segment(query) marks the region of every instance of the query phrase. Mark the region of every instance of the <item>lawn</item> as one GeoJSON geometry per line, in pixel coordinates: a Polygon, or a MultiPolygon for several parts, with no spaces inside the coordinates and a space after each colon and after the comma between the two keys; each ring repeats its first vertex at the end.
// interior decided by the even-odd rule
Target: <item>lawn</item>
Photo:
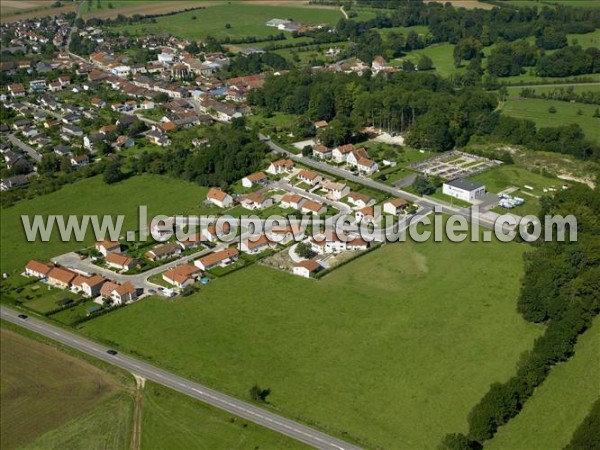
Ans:
{"type": "Polygon", "coordinates": [[[27,242],[20,216],[37,214],[45,216],[52,214],[67,215],[74,214],[80,216],[84,214],[102,215],[107,214],[114,216],[120,214],[125,215],[123,229],[138,229],[138,205],[148,205],[148,223],[153,214],[200,214],[207,211],[201,209],[201,204],[206,196],[207,189],[194,184],[157,175],[142,175],[111,185],[106,185],[100,177],[91,178],[66,186],[59,190],[50,194],[21,202],[9,208],[3,208],[1,212],[1,229],[0,233],[2,245],[0,251],[2,272],[12,272],[21,271],[29,259],[47,260],[53,256],[82,248],[94,242],[93,232],[88,232],[84,243],[74,241],[62,242],[56,231],[49,242],[27,242]]]}
{"type": "MultiPolygon", "coordinates": [[[[108,399],[113,398],[121,389],[117,379],[84,361],[61,352],[56,349],[18,334],[3,327],[0,331],[2,344],[1,361],[1,398],[2,408],[0,434],[3,448],[9,449],[22,447],[33,442],[46,433],[80,416],[103,406],[108,399]]],[[[110,433],[116,433],[118,428],[113,428],[110,433]]],[[[84,448],[76,445],[69,448],[84,448]]],[[[63,445],[53,448],[67,448],[63,445]]],[[[42,448],[52,448],[43,444],[42,448]]],[[[125,418],[125,425],[129,419],[125,418]]],[[[129,436],[121,436],[125,439],[129,436]]]]}
{"type": "Polygon", "coordinates": [[[287,18],[314,25],[325,23],[335,25],[342,16],[341,12],[337,9],[331,9],[283,6],[260,4],[253,4],[242,2],[220,2],[203,10],[191,11],[158,18],[156,23],[144,23],[111,28],[115,31],[122,31],[127,30],[130,34],[170,33],[185,39],[204,40],[208,35],[220,39],[228,37],[232,39],[251,36],[262,37],[279,34],[279,29],[264,25],[269,20],[275,18],[287,18]],[[226,24],[230,24],[230,28],[226,28],[226,24]]]}
{"type": "Polygon", "coordinates": [[[520,414],[499,430],[495,437],[486,444],[486,449],[494,450],[498,449],[521,448],[545,450],[564,449],[569,442],[573,433],[589,412],[594,401],[600,397],[600,380],[597,375],[600,371],[600,318],[596,317],[592,327],[579,338],[575,348],[575,354],[569,361],[554,368],[541,386],[537,388],[533,396],[528,400],[520,414]]]}
{"type": "Polygon", "coordinates": [[[148,450],[222,449],[302,449],[307,447],[278,433],[271,431],[209,406],[194,399],[151,382],[145,383],[142,425],[142,448],[148,450]]]}
{"type": "Polygon", "coordinates": [[[510,97],[502,106],[502,111],[505,115],[509,115],[514,117],[532,120],[536,123],[538,127],[553,127],[572,124],[579,124],[589,140],[600,143],[600,118],[596,118],[592,117],[598,106],[589,104],[575,103],[551,100],[533,99],[521,99],[517,97],[510,97]],[[551,107],[556,109],[555,113],[548,112],[551,107]],[[577,113],[581,110],[581,116],[577,113]]]}
{"type": "Polygon", "coordinates": [[[212,282],[195,295],[173,302],[150,298],[84,324],[80,331],[93,338],[111,342],[122,351],[133,351],[176,372],[248,401],[248,389],[255,383],[272,389],[268,406],[287,416],[302,420],[367,447],[408,448],[433,448],[446,432],[467,431],[466,414],[494,382],[509,379],[521,354],[530,347],[543,328],[525,323],[514,310],[522,269],[521,255],[528,248],[522,244],[425,242],[387,245],[339,269],[320,281],[308,280],[256,264],[212,282]]]}

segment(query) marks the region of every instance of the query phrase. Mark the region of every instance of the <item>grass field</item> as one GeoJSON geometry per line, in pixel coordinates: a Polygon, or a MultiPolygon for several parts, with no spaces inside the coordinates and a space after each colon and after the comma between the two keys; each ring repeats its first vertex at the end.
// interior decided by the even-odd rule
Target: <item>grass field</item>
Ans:
{"type": "Polygon", "coordinates": [[[100,450],[105,449],[124,450],[128,449],[132,430],[133,403],[131,395],[124,393],[118,393],[89,412],[81,415],[45,434],[24,448],[28,450],[54,450],[73,449],[100,450]]]}
{"type": "Polygon", "coordinates": [[[564,5],[568,6],[584,8],[595,8],[600,7],[600,4],[595,0],[528,0],[506,0],[505,4],[506,3],[516,6],[530,6],[528,7],[536,6],[539,8],[546,6],[564,5]]]}
{"type": "Polygon", "coordinates": [[[93,410],[118,392],[120,388],[116,379],[98,368],[46,345],[20,335],[3,327],[0,331],[2,344],[1,361],[1,393],[2,413],[0,417],[2,448],[7,449],[19,448],[33,442],[45,433],[56,428],[81,415],[93,410]]]}
{"type": "MultiPolygon", "coordinates": [[[[568,87],[572,87],[575,93],[590,92],[600,92],[600,82],[599,84],[589,85],[574,85],[568,87]]],[[[566,90],[567,86],[562,86],[558,85],[553,87],[549,86],[543,87],[532,87],[536,94],[548,93],[557,89],[562,88],[566,90]]],[[[520,91],[525,87],[519,86],[506,87],[507,88],[511,96],[519,96],[520,91]]]]}
{"type": "Polygon", "coordinates": [[[520,99],[516,97],[511,97],[502,105],[502,111],[505,115],[509,115],[514,117],[532,120],[536,123],[538,127],[552,127],[571,124],[579,124],[583,130],[587,138],[595,142],[600,143],[600,118],[596,118],[592,117],[595,111],[598,107],[594,105],[579,103],[572,103],[552,100],[532,99],[520,99]],[[556,109],[556,113],[550,113],[549,110],[552,106],[556,109]],[[578,111],[581,111],[582,115],[578,115],[578,111]]]}
{"type": "Polygon", "coordinates": [[[600,318],[596,317],[592,327],[581,336],[576,345],[575,354],[569,361],[554,368],[548,377],[527,402],[519,415],[499,430],[495,437],[485,445],[489,450],[516,448],[536,450],[559,450],[565,448],[570,441],[572,434],[588,413],[594,401],[600,397],[600,380],[597,375],[600,371],[600,318]]]}
{"type": "Polygon", "coordinates": [[[220,2],[212,6],[208,7],[204,10],[192,11],[178,14],[171,16],[158,18],[156,23],[139,24],[112,28],[117,31],[127,31],[133,34],[170,33],[186,39],[200,40],[210,36],[220,39],[227,37],[236,38],[251,36],[263,37],[281,32],[275,28],[265,26],[266,21],[275,18],[288,18],[298,21],[313,24],[327,23],[334,26],[342,16],[341,12],[337,9],[312,8],[270,5],[265,3],[220,2]],[[225,28],[226,24],[230,24],[232,28],[225,28]]]}
{"type": "Polygon", "coordinates": [[[200,207],[205,198],[207,190],[194,184],[165,177],[150,175],[143,175],[134,177],[113,185],[105,185],[101,177],[87,179],[64,187],[58,191],[44,196],[22,202],[10,208],[3,208],[1,212],[1,228],[0,233],[2,245],[0,251],[2,272],[14,272],[22,269],[29,259],[46,259],[59,254],[81,248],[93,242],[92,231],[88,233],[85,243],[60,241],[58,233],[54,233],[50,241],[31,243],[26,240],[21,221],[21,215],[77,214],[114,215],[125,214],[124,229],[137,229],[138,205],[148,205],[148,218],[156,214],[199,214],[203,212],[200,207]]]}
{"type": "Polygon", "coordinates": [[[171,450],[204,449],[208,450],[217,449],[303,449],[307,447],[282,435],[213,408],[196,400],[153,383],[146,382],[144,392],[144,405],[142,423],[142,449],[171,450]]]}
{"type": "Polygon", "coordinates": [[[286,415],[320,425],[329,432],[359,441],[364,447],[433,448],[447,431],[467,431],[466,415],[494,381],[506,380],[514,371],[516,361],[543,329],[523,322],[514,309],[522,270],[521,256],[527,247],[519,244],[461,244],[428,242],[387,245],[341,268],[319,281],[301,279],[257,264],[211,282],[202,292],[174,303],[150,298],[84,324],[80,331],[92,337],[112,341],[123,351],[129,350],[177,372],[247,400],[249,388],[255,383],[273,389],[269,399],[273,408],[286,415]]]}

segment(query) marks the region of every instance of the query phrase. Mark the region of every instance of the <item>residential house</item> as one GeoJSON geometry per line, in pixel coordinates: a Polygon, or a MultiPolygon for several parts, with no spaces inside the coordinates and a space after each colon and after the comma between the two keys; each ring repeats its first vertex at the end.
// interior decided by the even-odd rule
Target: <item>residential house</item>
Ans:
{"type": "Polygon", "coordinates": [[[129,148],[133,146],[135,142],[134,142],[133,138],[130,137],[125,135],[119,135],[114,143],[114,147],[118,149],[125,149],[129,148]]]}
{"type": "Polygon", "coordinates": [[[280,206],[285,209],[292,209],[299,210],[306,199],[298,194],[291,194],[289,193],[282,196],[280,206]]]}
{"type": "Polygon", "coordinates": [[[327,210],[326,206],[318,202],[311,200],[307,200],[302,203],[301,210],[302,214],[310,214],[319,215],[324,214],[327,210]]]}
{"type": "Polygon", "coordinates": [[[289,159],[281,159],[271,163],[266,171],[271,174],[277,175],[290,172],[294,167],[294,162],[289,159]]]}
{"type": "Polygon", "coordinates": [[[310,240],[311,248],[317,254],[333,254],[345,251],[366,250],[370,246],[367,242],[360,238],[356,237],[352,238],[346,235],[343,240],[335,233],[329,238],[323,235],[314,238],[310,240]]]}
{"type": "Polygon", "coordinates": [[[354,192],[350,192],[347,196],[347,202],[357,208],[363,208],[367,206],[371,206],[375,204],[377,200],[374,198],[360,193],[354,192]]]}
{"type": "Polygon", "coordinates": [[[85,166],[89,164],[89,159],[88,155],[84,154],[80,155],[74,156],[70,159],[71,166],[77,168],[85,166]]]}
{"type": "Polygon", "coordinates": [[[318,130],[326,128],[328,126],[328,122],[324,120],[322,120],[314,123],[315,129],[318,130]]]}
{"type": "Polygon", "coordinates": [[[75,136],[79,137],[83,136],[83,130],[78,126],[70,124],[66,124],[62,126],[62,131],[67,135],[75,136]]]}
{"type": "Polygon", "coordinates": [[[358,161],[356,166],[359,172],[362,173],[366,175],[370,175],[377,171],[378,169],[378,164],[371,160],[367,158],[360,158],[358,161]]]}
{"type": "Polygon", "coordinates": [[[136,266],[138,261],[125,255],[120,253],[112,252],[114,253],[108,253],[105,257],[105,261],[108,267],[126,271],[130,270],[136,266]]]}
{"type": "Polygon", "coordinates": [[[258,237],[254,237],[242,240],[239,245],[240,251],[250,254],[257,254],[262,252],[268,249],[273,245],[265,235],[261,235],[258,237]]]}
{"type": "Polygon", "coordinates": [[[383,211],[388,214],[397,215],[408,207],[409,203],[405,200],[400,198],[395,198],[384,202],[383,207],[383,211]]]}
{"type": "Polygon", "coordinates": [[[185,264],[175,268],[165,271],[162,275],[163,280],[181,289],[182,289],[194,283],[201,272],[199,268],[193,265],[189,264],[185,264]]]}
{"type": "Polygon", "coordinates": [[[25,267],[25,275],[31,277],[41,278],[45,278],[52,269],[54,267],[36,260],[29,261],[25,267]]]}
{"type": "Polygon", "coordinates": [[[329,182],[323,183],[323,188],[328,192],[328,196],[333,200],[339,200],[343,198],[350,192],[350,188],[346,184],[335,182],[327,181],[329,182]]]}
{"type": "Polygon", "coordinates": [[[352,166],[356,166],[358,165],[358,161],[363,158],[368,159],[368,154],[365,148],[355,148],[348,153],[347,152],[346,159],[346,163],[352,166]]]}
{"type": "Polygon", "coordinates": [[[196,234],[186,237],[185,239],[177,240],[177,244],[181,247],[183,251],[191,249],[200,246],[203,241],[203,239],[201,233],[196,233],[196,234]]]}
{"type": "Polygon", "coordinates": [[[121,305],[126,303],[137,299],[137,290],[133,284],[129,282],[122,285],[112,282],[105,282],[100,289],[100,294],[103,298],[112,300],[113,305],[121,305]]]}
{"type": "Polygon", "coordinates": [[[83,292],[84,296],[89,298],[99,296],[101,288],[108,280],[103,277],[99,275],[94,275],[90,277],[78,275],[72,283],[72,289],[76,292],[83,292]]]}
{"type": "Polygon", "coordinates": [[[180,255],[182,250],[180,246],[176,243],[164,243],[166,244],[161,244],[155,247],[151,250],[145,253],[145,257],[152,261],[157,261],[173,257],[180,255]]]}
{"type": "Polygon", "coordinates": [[[145,135],[147,140],[152,143],[159,146],[164,147],[171,145],[171,141],[166,135],[161,132],[157,130],[150,130],[145,135]]]}
{"type": "Polygon", "coordinates": [[[15,175],[17,176],[7,178],[1,180],[0,189],[2,191],[7,191],[13,188],[25,185],[25,184],[29,183],[29,178],[25,175],[15,175]]]}
{"type": "Polygon", "coordinates": [[[309,278],[316,273],[322,269],[322,267],[317,261],[311,260],[305,260],[307,261],[302,261],[294,264],[293,270],[293,274],[307,278],[309,278]]]}
{"type": "Polygon", "coordinates": [[[237,250],[233,248],[228,248],[223,250],[212,253],[201,258],[195,261],[194,265],[202,270],[209,270],[216,267],[220,266],[224,266],[237,261],[239,254],[237,250]]]}
{"type": "Polygon", "coordinates": [[[351,143],[346,145],[338,146],[332,150],[332,158],[335,162],[340,163],[346,162],[349,154],[355,149],[351,143]]]}
{"type": "Polygon", "coordinates": [[[315,172],[309,170],[303,169],[298,173],[298,179],[302,182],[306,183],[312,186],[313,186],[322,181],[322,176],[315,172]]]}
{"type": "Polygon", "coordinates": [[[226,208],[230,207],[233,203],[233,198],[228,194],[217,188],[211,188],[207,195],[207,201],[208,201],[221,208],[226,208]]]}
{"type": "Polygon", "coordinates": [[[101,253],[105,257],[110,253],[121,253],[121,244],[117,241],[103,240],[95,242],[95,249],[101,253]]]}
{"type": "Polygon", "coordinates": [[[317,158],[322,160],[331,158],[332,154],[332,150],[327,147],[323,145],[318,145],[313,148],[313,156],[317,158]]]}
{"type": "Polygon", "coordinates": [[[268,180],[266,175],[262,172],[258,172],[247,176],[242,179],[242,183],[243,187],[248,188],[250,188],[257,184],[264,185],[266,184],[268,180]]]}
{"type": "Polygon", "coordinates": [[[377,209],[372,206],[366,206],[355,212],[355,219],[357,223],[377,223],[380,217],[380,213],[378,209],[377,209]]]}
{"type": "Polygon", "coordinates": [[[75,278],[77,274],[71,270],[57,267],[53,267],[47,274],[48,283],[52,286],[62,289],[67,289],[75,278]]]}
{"type": "Polygon", "coordinates": [[[228,222],[224,222],[221,224],[211,223],[201,229],[201,238],[203,241],[214,242],[212,243],[219,241],[219,238],[228,234],[231,230],[231,226],[228,222]]]}
{"type": "Polygon", "coordinates": [[[254,192],[245,195],[240,202],[241,206],[247,209],[251,210],[264,209],[273,205],[273,199],[269,197],[266,197],[261,194],[254,192]]]}

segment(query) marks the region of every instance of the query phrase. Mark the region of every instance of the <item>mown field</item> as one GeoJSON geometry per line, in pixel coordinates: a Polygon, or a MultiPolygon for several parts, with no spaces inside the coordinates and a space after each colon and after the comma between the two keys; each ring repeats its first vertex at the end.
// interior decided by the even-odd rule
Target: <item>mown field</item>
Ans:
{"type": "Polygon", "coordinates": [[[600,397],[600,380],[597,375],[600,371],[600,319],[596,317],[592,327],[580,337],[575,348],[575,354],[569,361],[554,368],[548,377],[527,402],[519,415],[499,430],[495,437],[486,445],[486,449],[495,450],[514,448],[537,450],[561,450],[569,443],[573,433],[589,412],[594,401],[600,397]]]}
{"type": "Polygon", "coordinates": [[[503,114],[534,121],[538,127],[553,127],[572,124],[579,124],[587,137],[590,141],[600,142],[600,118],[592,117],[599,106],[590,104],[563,102],[563,101],[510,97],[501,107],[503,114]],[[555,113],[550,112],[551,107],[555,107],[555,113]]]}
{"type": "Polygon", "coordinates": [[[194,399],[151,382],[146,382],[144,390],[144,402],[142,424],[142,448],[159,450],[220,449],[306,449],[309,447],[273,431],[265,429],[245,420],[213,408],[194,399]]]}
{"type": "Polygon", "coordinates": [[[252,36],[257,37],[263,37],[281,33],[275,28],[265,26],[266,21],[275,18],[286,18],[315,25],[322,23],[335,25],[342,16],[341,12],[337,9],[313,8],[286,6],[264,3],[226,2],[219,2],[203,10],[191,11],[157,19],[157,23],[145,23],[112,28],[118,31],[127,30],[131,34],[168,33],[173,34],[182,38],[200,40],[210,36],[220,39],[227,37],[236,38],[252,36]],[[225,28],[228,23],[231,28],[225,28]]]}
{"type": "Polygon", "coordinates": [[[84,243],[74,241],[62,242],[57,232],[53,233],[51,241],[31,243],[27,241],[21,220],[21,215],[78,215],[125,215],[124,226],[125,230],[138,228],[138,205],[147,205],[149,214],[148,221],[154,214],[202,214],[201,204],[205,200],[207,189],[182,181],[154,175],[143,175],[134,177],[112,185],[106,185],[100,177],[91,178],[64,187],[54,193],[21,202],[9,208],[2,208],[0,216],[1,227],[0,232],[2,245],[0,251],[2,272],[15,272],[23,269],[24,264],[31,259],[44,259],[81,248],[92,243],[94,239],[91,226],[84,243]]]}
{"type": "MultiPolygon", "coordinates": [[[[0,396],[2,407],[0,434],[3,449],[21,448],[30,444],[35,448],[83,448],[82,444],[89,439],[81,434],[83,430],[78,426],[69,425],[71,420],[77,421],[79,416],[87,414],[94,414],[100,417],[104,415],[98,412],[106,409],[107,401],[112,402],[122,389],[116,378],[84,361],[61,352],[47,345],[35,341],[2,327],[0,334],[2,343],[0,380],[1,384],[0,396]],[[66,427],[74,430],[69,436],[71,447],[50,445],[57,440],[47,438],[45,434],[58,427],[66,427]]],[[[111,430],[112,440],[127,444],[129,437],[127,430],[128,418],[122,425],[114,423],[103,431],[111,430]]],[[[55,437],[65,440],[68,434],[55,437]]],[[[124,407],[126,402],[121,400],[120,405],[124,407]]],[[[106,434],[100,437],[104,440],[108,438],[106,434]]]]}
{"type": "Polygon", "coordinates": [[[305,280],[257,264],[213,281],[197,294],[173,303],[154,297],[86,323],[79,331],[96,339],[110,340],[123,351],[129,350],[171,370],[247,400],[249,388],[255,383],[271,388],[270,406],[283,414],[321,426],[329,432],[355,440],[367,447],[400,448],[434,448],[446,432],[467,429],[466,415],[494,381],[506,380],[513,372],[520,354],[530,347],[543,328],[525,323],[514,310],[522,269],[521,256],[528,247],[518,244],[429,243],[388,245],[341,268],[321,281],[305,280]]]}

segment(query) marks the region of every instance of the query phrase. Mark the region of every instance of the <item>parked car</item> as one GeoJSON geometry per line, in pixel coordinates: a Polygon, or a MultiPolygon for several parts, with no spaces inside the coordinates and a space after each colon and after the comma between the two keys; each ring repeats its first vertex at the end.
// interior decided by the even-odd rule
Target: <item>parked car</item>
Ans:
{"type": "Polygon", "coordinates": [[[110,349],[106,351],[108,352],[107,353],[113,356],[117,355],[119,353],[116,350],[110,349]]]}
{"type": "Polygon", "coordinates": [[[28,317],[27,315],[23,314],[18,314],[18,318],[22,319],[23,320],[27,319],[28,317]]]}

